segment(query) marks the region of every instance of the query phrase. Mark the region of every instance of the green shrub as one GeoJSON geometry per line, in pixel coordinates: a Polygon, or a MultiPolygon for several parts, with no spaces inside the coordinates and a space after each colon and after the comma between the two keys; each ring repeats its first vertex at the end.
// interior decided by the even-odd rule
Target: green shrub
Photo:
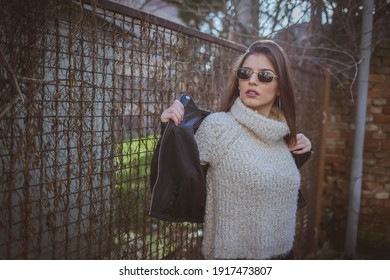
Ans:
{"type": "Polygon", "coordinates": [[[150,188],[149,183],[150,169],[150,165],[153,153],[157,140],[155,136],[149,136],[142,138],[132,138],[127,141],[117,145],[115,164],[116,184],[115,201],[116,217],[121,229],[133,230],[144,225],[145,216],[144,212],[148,205],[144,205],[150,201],[150,188]]]}

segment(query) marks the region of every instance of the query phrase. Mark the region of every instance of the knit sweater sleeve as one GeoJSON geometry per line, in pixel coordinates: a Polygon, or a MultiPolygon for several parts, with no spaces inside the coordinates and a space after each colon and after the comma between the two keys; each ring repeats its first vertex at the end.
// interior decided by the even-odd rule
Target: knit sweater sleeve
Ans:
{"type": "Polygon", "coordinates": [[[195,139],[197,143],[199,151],[199,155],[201,164],[210,164],[217,160],[218,141],[222,136],[227,129],[226,113],[221,112],[217,113],[213,113],[205,118],[197,131],[195,135],[195,139]]]}

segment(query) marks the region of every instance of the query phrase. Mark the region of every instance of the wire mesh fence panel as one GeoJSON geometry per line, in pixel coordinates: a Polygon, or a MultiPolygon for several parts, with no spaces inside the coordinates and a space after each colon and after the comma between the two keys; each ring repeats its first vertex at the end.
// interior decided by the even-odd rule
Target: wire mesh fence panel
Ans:
{"type": "MultiPolygon", "coordinates": [[[[245,48],[107,1],[92,1],[90,5],[82,2],[57,0],[19,1],[1,0],[0,21],[1,82],[0,127],[0,179],[0,258],[5,259],[201,259],[202,224],[162,222],[147,216],[150,197],[150,163],[160,132],[160,113],[184,92],[188,92],[200,108],[215,111],[225,90],[229,65],[245,48]]],[[[306,127],[313,128],[313,143],[317,136],[314,131],[317,124],[313,122],[306,127]]]]}

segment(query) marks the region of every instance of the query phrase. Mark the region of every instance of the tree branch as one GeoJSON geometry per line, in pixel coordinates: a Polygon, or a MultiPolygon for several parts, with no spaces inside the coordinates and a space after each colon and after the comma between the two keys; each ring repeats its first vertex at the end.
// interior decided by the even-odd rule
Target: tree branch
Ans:
{"type": "Polygon", "coordinates": [[[21,90],[19,86],[18,81],[16,77],[12,68],[8,62],[1,48],[0,51],[0,58],[3,64],[7,70],[11,78],[11,80],[18,94],[12,101],[0,114],[0,118],[2,118],[5,113],[15,104],[20,100],[21,100],[23,104],[25,101],[25,99],[21,90]]]}

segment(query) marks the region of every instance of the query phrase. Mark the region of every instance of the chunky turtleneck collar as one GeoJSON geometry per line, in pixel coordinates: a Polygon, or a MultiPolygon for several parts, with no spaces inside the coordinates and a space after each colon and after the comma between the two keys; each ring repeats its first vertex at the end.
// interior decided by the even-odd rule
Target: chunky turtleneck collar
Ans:
{"type": "Polygon", "coordinates": [[[243,104],[242,100],[238,97],[233,105],[230,110],[231,113],[236,120],[238,122],[256,134],[263,142],[267,143],[271,143],[277,141],[281,139],[289,133],[289,129],[287,124],[283,117],[281,121],[274,119],[265,117],[243,104]]]}

